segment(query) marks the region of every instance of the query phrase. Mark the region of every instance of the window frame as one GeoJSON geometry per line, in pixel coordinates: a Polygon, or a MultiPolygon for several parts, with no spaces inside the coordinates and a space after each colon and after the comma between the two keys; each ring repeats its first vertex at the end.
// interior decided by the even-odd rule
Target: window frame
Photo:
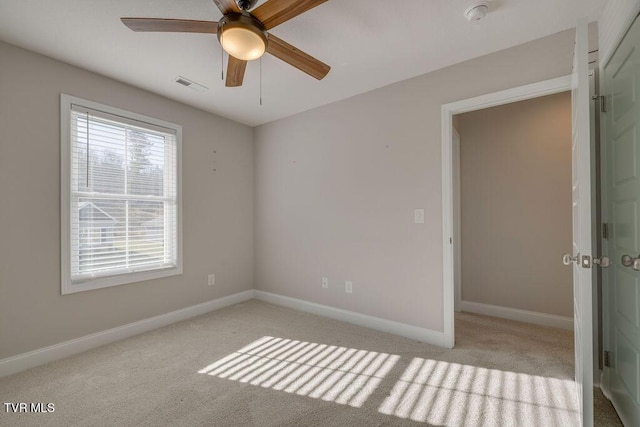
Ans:
{"type": "Polygon", "coordinates": [[[125,110],[61,93],[60,100],[60,108],[61,125],[60,142],[61,156],[60,160],[61,228],[61,295],[103,288],[110,287],[183,274],[182,185],[182,126],[125,110]],[[176,146],[176,266],[168,268],[159,268],[90,279],[80,283],[73,283],[71,275],[71,223],[72,219],[71,204],[71,168],[72,164],[71,153],[71,117],[72,105],[76,105],[121,117],[125,120],[131,120],[165,128],[175,132],[176,146]]]}

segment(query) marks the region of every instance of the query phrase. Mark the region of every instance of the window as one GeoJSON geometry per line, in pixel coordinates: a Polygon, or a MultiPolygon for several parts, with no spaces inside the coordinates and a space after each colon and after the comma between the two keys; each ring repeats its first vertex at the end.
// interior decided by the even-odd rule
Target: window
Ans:
{"type": "Polygon", "coordinates": [[[181,207],[180,188],[181,130],[180,126],[66,95],[61,95],[61,143],[62,293],[65,294],[168,276],[182,273],[181,242],[181,207]]]}

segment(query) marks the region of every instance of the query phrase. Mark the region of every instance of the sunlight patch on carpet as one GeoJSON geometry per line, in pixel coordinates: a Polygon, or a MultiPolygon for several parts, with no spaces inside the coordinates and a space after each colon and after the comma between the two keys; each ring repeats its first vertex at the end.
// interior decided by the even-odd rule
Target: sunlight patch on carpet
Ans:
{"type": "Polygon", "coordinates": [[[578,425],[579,418],[574,381],[485,368],[420,358],[414,358],[378,409],[380,413],[440,426],[493,423],[497,425],[578,425]],[[472,421],[472,417],[479,417],[472,421]]]}
{"type": "Polygon", "coordinates": [[[199,373],[295,394],[333,402],[360,408],[394,366],[400,357],[396,355],[274,337],[266,336],[198,371],[199,373]]]}

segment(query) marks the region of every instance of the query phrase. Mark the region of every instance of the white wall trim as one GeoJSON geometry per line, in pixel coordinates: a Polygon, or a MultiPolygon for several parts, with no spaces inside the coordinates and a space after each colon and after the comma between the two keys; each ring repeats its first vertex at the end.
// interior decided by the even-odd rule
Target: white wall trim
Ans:
{"type": "Polygon", "coordinates": [[[453,210],[453,221],[452,225],[454,260],[453,264],[454,268],[454,310],[458,312],[461,311],[462,291],[462,273],[461,268],[462,264],[461,247],[461,217],[460,213],[461,203],[460,185],[461,187],[460,162],[460,136],[457,130],[453,128],[452,145],[452,162],[453,168],[452,172],[453,210]]]}
{"type": "Polygon", "coordinates": [[[60,343],[0,360],[0,378],[23,371],[27,369],[58,360],[107,344],[162,327],[232,305],[253,299],[255,290],[248,290],[234,294],[142,320],[60,343]]]}
{"type": "Polygon", "coordinates": [[[598,368],[596,368],[593,382],[594,386],[595,387],[599,388],[602,392],[602,383],[601,385],[602,372],[603,371],[598,368]]]}
{"type": "Polygon", "coordinates": [[[517,309],[501,306],[492,305],[469,301],[461,301],[462,311],[518,321],[523,322],[569,330],[573,330],[573,318],[531,311],[517,309]]]}
{"type": "Polygon", "coordinates": [[[453,114],[459,114],[511,103],[567,91],[571,89],[571,75],[568,75],[560,77],[508,89],[459,101],[443,105],[443,109],[445,108],[453,114]]]}
{"type": "Polygon", "coordinates": [[[443,341],[444,347],[453,348],[455,339],[454,324],[454,313],[453,246],[451,242],[453,231],[453,193],[452,136],[452,121],[453,115],[525,100],[571,90],[571,75],[561,77],[509,89],[447,104],[442,105],[441,112],[441,121],[442,187],[442,208],[443,232],[442,236],[443,252],[443,304],[444,324],[443,341]]]}
{"type": "Polygon", "coordinates": [[[443,333],[441,332],[376,317],[319,304],[263,291],[255,290],[255,298],[269,303],[338,320],[380,331],[397,335],[427,343],[439,346],[443,346],[443,333]]]}

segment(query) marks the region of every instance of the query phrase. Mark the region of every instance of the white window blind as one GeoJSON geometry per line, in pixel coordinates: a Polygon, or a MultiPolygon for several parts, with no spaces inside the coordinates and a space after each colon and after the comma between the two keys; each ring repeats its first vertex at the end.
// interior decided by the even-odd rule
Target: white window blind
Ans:
{"type": "MultiPolygon", "coordinates": [[[[103,278],[121,277],[141,272],[176,269],[179,265],[178,207],[178,143],[176,130],[122,115],[71,103],[69,110],[69,189],[68,196],[69,216],[68,239],[69,283],[72,288],[103,278]]],[[[137,281],[124,279],[110,284],[119,284],[137,281]]],[[[88,288],[109,286],[105,284],[88,288]]]]}

